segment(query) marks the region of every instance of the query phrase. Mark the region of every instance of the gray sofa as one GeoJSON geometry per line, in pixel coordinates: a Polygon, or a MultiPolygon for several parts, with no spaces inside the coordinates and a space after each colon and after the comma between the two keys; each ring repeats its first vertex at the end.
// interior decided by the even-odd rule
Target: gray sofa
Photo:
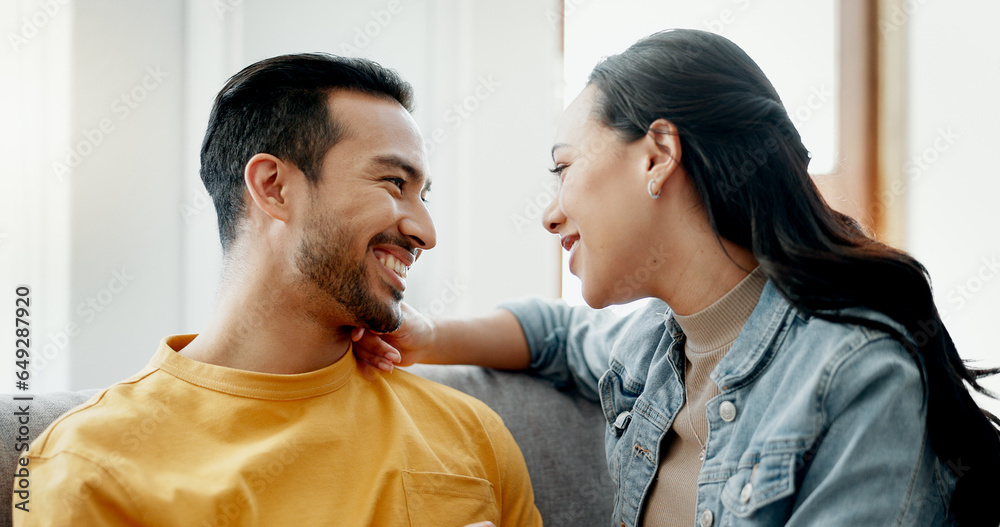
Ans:
{"type": "MultiPolygon", "coordinates": [[[[420,366],[409,368],[412,372],[465,392],[484,401],[502,417],[523,452],[533,484],[537,505],[547,526],[572,526],[605,525],[611,515],[611,488],[604,458],[603,440],[604,420],[599,405],[572,395],[554,390],[547,382],[524,374],[498,371],[466,366],[420,366]]],[[[7,476],[2,479],[4,502],[0,527],[10,527],[13,476],[18,455],[15,449],[16,428],[13,415],[16,410],[12,394],[0,395],[0,449],[2,456],[0,467],[7,476]]],[[[89,399],[97,390],[36,394],[30,404],[32,439],[61,414],[89,399]]]]}

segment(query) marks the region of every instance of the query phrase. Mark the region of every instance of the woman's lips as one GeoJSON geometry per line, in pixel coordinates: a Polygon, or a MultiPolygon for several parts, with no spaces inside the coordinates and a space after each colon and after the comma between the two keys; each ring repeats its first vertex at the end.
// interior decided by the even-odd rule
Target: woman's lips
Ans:
{"type": "Polygon", "coordinates": [[[561,244],[563,248],[567,251],[572,251],[572,249],[579,240],[581,236],[577,235],[567,235],[561,239],[561,244]]]}
{"type": "Polygon", "coordinates": [[[569,235],[562,238],[561,241],[563,248],[569,252],[568,265],[570,272],[576,275],[576,273],[573,268],[575,263],[576,249],[579,247],[580,235],[569,235]]]}

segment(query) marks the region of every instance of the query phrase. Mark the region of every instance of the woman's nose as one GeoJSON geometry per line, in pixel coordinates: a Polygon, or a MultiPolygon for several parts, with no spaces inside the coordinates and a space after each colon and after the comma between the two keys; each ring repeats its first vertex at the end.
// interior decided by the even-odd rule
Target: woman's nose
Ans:
{"type": "Polygon", "coordinates": [[[566,220],[565,216],[559,206],[559,197],[557,193],[552,200],[543,213],[542,218],[543,227],[550,232],[557,235],[560,227],[566,220]]]}

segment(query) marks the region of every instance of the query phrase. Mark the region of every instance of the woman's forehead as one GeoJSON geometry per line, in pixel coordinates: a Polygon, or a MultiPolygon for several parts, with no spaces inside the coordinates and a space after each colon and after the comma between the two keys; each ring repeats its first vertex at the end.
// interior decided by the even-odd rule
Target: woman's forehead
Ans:
{"type": "Polygon", "coordinates": [[[555,145],[574,146],[582,146],[577,143],[595,128],[596,123],[593,119],[597,90],[593,85],[588,85],[567,107],[560,118],[556,133],[555,145]]]}

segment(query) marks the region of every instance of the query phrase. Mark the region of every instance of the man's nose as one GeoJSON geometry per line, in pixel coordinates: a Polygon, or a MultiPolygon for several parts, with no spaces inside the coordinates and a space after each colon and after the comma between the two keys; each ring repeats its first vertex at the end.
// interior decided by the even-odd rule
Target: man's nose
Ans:
{"type": "Polygon", "coordinates": [[[412,241],[415,247],[424,250],[432,249],[436,244],[436,231],[431,216],[425,205],[421,204],[413,207],[412,213],[406,216],[400,223],[400,229],[401,233],[412,241]]]}

